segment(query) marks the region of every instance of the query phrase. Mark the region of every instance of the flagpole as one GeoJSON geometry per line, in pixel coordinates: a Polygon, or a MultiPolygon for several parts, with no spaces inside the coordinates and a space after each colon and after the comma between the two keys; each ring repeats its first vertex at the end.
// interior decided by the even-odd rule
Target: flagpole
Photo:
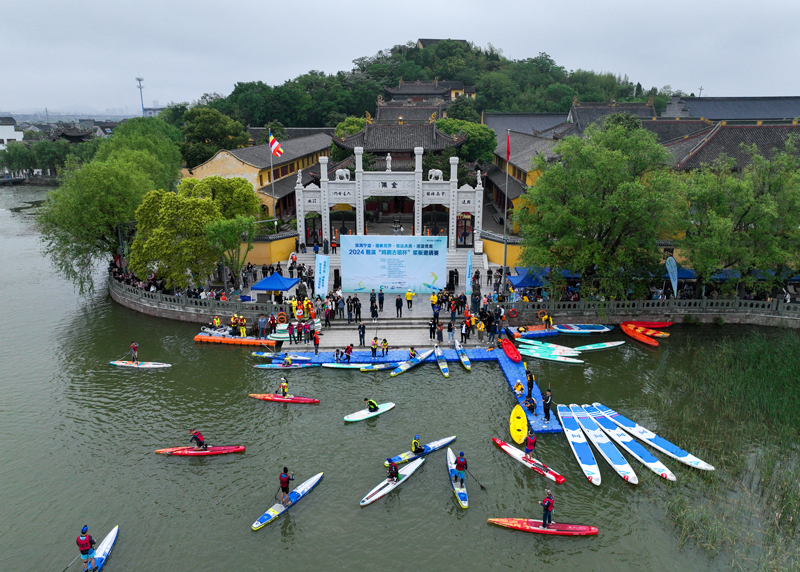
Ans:
{"type": "Polygon", "coordinates": [[[507,147],[505,171],[504,210],[503,224],[504,228],[504,253],[502,273],[502,293],[505,295],[506,288],[505,287],[507,258],[507,215],[508,193],[508,177],[510,153],[510,129],[507,129],[507,147]]]}
{"type": "Polygon", "coordinates": [[[274,183],[273,157],[272,150],[270,148],[270,182],[272,201],[273,212],[272,213],[273,218],[276,218],[275,204],[274,183]]]}

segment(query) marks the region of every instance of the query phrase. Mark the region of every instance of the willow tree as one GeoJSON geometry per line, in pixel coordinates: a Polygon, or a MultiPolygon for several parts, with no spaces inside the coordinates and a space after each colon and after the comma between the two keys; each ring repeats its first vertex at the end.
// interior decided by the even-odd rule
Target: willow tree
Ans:
{"type": "Polygon", "coordinates": [[[560,159],[553,163],[540,156],[533,159],[533,167],[542,174],[523,197],[522,208],[516,209],[523,242],[522,265],[568,268],[581,273],[581,287],[588,291],[600,291],[609,296],[626,297],[639,278],[647,278],[649,273],[664,272],[659,268],[662,255],[657,246],[658,236],[669,235],[677,228],[678,215],[686,209],[681,200],[680,181],[669,165],[669,152],[657,142],[655,136],[642,128],[638,120],[621,114],[609,116],[602,126],[590,126],[583,138],[567,137],[554,148],[560,159]]]}

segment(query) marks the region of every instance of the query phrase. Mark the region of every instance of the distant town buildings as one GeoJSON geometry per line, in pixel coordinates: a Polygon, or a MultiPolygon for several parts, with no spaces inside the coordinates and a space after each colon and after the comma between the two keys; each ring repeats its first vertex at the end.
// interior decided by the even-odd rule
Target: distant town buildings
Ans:
{"type": "Polygon", "coordinates": [[[23,133],[21,129],[18,129],[15,119],[12,117],[7,116],[3,117],[0,117],[0,151],[5,149],[8,142],[21,141],[23,138],[23,133]]]}

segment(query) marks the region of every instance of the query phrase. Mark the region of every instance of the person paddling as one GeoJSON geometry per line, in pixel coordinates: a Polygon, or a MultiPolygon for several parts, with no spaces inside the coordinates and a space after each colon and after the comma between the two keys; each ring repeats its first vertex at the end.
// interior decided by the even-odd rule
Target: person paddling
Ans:
{"type": "Polygon", "coordinates": [[[412,441],[412,446],[411,446],[413,454],[420,454],[424,452],[424,448],[420,443],[419,439],[419,435],[415,435],[413,440],[412,441]]]}
{"type": "Polygon", "coordinates": [[[80,535],[77,537],[76,542],[80,552],[80,556],[83,562],[83,569],[85,572],[89,570],[89,565],[91,565],[91,570],[97,570],[95,562],[95,551],[93,547],[96,545],[96,541],[92,536],[88,534],[88,525],[82,527],[80,535]]]}
{"type": "Polygon", "coordinates": [[[464,452],[460,452],[455,464],[455,473],[453,477],[454,484],[460,477],[461,484],[462,488],[464,486],[465,476],[465,472],[468,468],[468,464],[464,454],[464,452]]]}
{"type": "Polygon", "coordinates": [[[292,365],[291,356],[288,354],[286,354],[283,359],[282,366],[287,367],[291,366],[292,365]]]}
{"type": "Polygon", "coordinates": [[[192,437],[190,439],[190,445],[192,442],[196,442],[194,449],[196,451],[207,450],[207,445],[206,445],[202,434],[198,431],[193,430],[189,432],[192,437]]]}
{"type": "Polygon", "coordinates": [[[288,381],[287,381],[285,377],[281,377],[281,380],[278,391],[279,395],[280,395],[285,398],[289,397],[288,381]]]}
{"type": "Polygon", "coordinates": [[[284,467],[282,472],[279,477],[280,486],[281,490],[281,496],[280,503],[286,506],[290,505],[283,501],[289,501],[289,485],[290,481],[294,480],[294,472],[289,473],[288,467],[284,467]]]}
{"type": "Polygon", "coordinates": [[[529,430],[528,434],[526,438],[525,449],[525,453],[524,458],[527,460],[532,462],[533,460],[532,454],[535,448],[536,444],[536,438],[534,434],[533,430],[529,430]]]}
{"type": "Polygon", "coordinates": [[[550,490],[546,489],[545,493],[546,495],[544,499],[539,503],[543,508],[543,513],[542,524],[541,529],[546,529],[548,525],[552,523],[552,513],[554,509],[554,499],[552,494],[550,490]]]}
{"type": "Polygon", "coordinates": [[[417,357],[417,353],[413,346],[409,349],[408,356],[409,354],[409,359],[413,359],[417,357]]]}
{"type": "Polygon", "coordinates": [[[396,482],[399,480],[399,470],[397,465],[391,458],[387,458],[387,463],[389,463],[389,468],[387,472],[387,481],[396,482]]]}
{"type": "Polygon", "coordinates": [[[134,341],[133,340],[130,346],[130,347],[132,358],[131,358],[134,363],[137,364],[139,363],[138,358],[138,351],[139,347],[138,344],[134,341]]]}
{"type": "Polygon", "coordinates": [[[369,412],[373,412],[378,411],[379,408],[377,402],[373,400],[368,398],[364,398],[364,402],[368,405],[367,406],[369,412]]]}

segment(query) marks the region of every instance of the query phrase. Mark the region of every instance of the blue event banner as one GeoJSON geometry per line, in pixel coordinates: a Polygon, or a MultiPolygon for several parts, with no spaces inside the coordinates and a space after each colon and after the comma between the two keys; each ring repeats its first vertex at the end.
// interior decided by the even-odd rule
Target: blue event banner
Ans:
{"type": "Polygon", "coordinates": [[[323,297],[328,293],[330,261],[330,257],[325,255],[317,255],[316,258],[314,281],[315,293],[323,297]]]}
{"type": "Polygon", "coordinates": [[[341,255],[342,289],[346,292],[369,292],[373,289],[377,291],[382,288],[385,293],[398,294],[407,292],[424,293],[436,291],[446,286],[447,250],[447,237],[379,236],[343,235],[341,239],[341,255]]]}

